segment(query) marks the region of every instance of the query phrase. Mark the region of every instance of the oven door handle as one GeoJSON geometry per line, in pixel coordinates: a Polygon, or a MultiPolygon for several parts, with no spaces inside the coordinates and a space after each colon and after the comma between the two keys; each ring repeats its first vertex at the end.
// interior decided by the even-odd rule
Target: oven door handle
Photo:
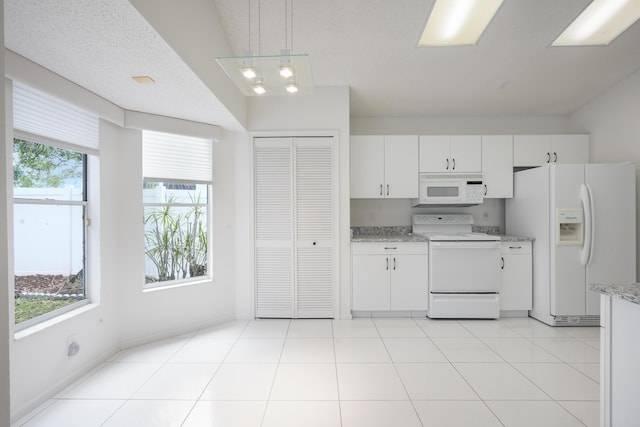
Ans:
{"type": "Polygon", "coordinates": [[[438,250],[439,249],[499,249],[501,245],[500,241],[434,241],[430,241],[430,248],[438,250]]]}

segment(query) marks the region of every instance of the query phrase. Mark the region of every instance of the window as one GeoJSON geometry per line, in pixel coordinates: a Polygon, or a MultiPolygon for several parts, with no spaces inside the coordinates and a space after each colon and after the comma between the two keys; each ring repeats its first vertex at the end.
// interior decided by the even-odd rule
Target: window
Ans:
{"type": "Polygon", "coordinates": [[[15,313],[15,324],[21,324],[86,299],[85,275],[86,265],[85,245],[87,204],[86,183],[87,155],[76,151],[16,138],[13,151],[14,235],[15,313]]]}
{"type": "Polygon", "coordinates": [[[72,105],[14,81],[12,85],[14,142],[13,147],[13,242],[15,293],[14,305],[16,329],[20,330],[85,304],[89,301],[88,289],[95,289],[97,284],[91,284],[91,258],[88,249],[90,198],[89,181],[93,187],[98,186],[97,177],[88,178],[89,167],[98,163],[99,127],[98,118],[72,105]]]}
{"type": "Polygon", "coordinates": [[[163,133],[143,131],[143,166],[144,180],[143,187],[145,258],[145,287],[153,287],[198,280],[210,276],[210,201],[212,166],[212,141],[203,139],[163,133]]]}

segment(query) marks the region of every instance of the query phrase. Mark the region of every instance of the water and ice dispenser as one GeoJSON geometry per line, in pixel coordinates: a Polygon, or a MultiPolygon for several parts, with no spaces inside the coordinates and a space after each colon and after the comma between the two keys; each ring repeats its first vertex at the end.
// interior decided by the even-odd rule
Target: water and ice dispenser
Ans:
{"type": "Polygon", "coordinates": [[[583,209],[557,209],[556,228],[556,244],[561,245],[583,245],[583,209]]]}

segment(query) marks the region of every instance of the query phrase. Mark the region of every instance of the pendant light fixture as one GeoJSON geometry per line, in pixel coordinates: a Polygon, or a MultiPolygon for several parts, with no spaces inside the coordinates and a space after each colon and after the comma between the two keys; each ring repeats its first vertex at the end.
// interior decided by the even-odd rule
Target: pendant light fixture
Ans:
{"type": "Polygon", "coordinates": [[[258,22],[258,37],[257,55],[253,54],[251,47],[251,18],[252,0],[248,0],[249,26],[249,47],[244,56],[234,57],[217,57],[217,61],[244,95],[249,96],[287,95],[301,93],[313,93],[314,87],[310,67],[310,59],[308,54],[293,54],[293,0],[284,0],[285,48],[281,50],[280,55],[261,55],[260,49],[261,23],[261,0],[257,0],[258,22]]]}

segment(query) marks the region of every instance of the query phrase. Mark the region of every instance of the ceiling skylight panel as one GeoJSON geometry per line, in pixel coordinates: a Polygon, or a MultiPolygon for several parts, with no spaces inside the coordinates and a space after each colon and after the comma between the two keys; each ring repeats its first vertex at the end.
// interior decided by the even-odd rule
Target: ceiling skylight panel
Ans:
{"type": "Polygon", "coordinates": [[[636,21],[640,18],[640,0],[594,0],[565,30],[551,45],[556,46],[602,45],[609,44],[636,21]]]}
{"type": "Polygon", "coordinates": [[[441,46],[472,45],[476,44],[478,40],[501,5],[503,0],[437,0],[433,8],[418,45],[423,46],[441,46]]]}

